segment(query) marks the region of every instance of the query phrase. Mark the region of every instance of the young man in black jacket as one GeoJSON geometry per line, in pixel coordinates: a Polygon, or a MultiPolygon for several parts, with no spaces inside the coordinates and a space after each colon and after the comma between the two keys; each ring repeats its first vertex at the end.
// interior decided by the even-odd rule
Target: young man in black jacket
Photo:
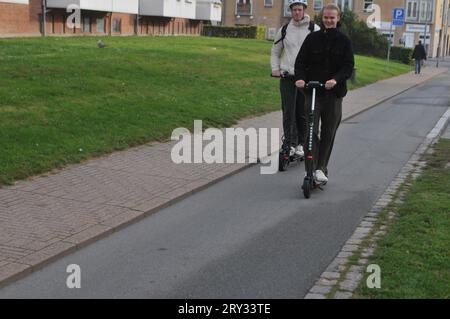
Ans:
{"type": "MultiPolygon", "coordinates": [[[[342,102],[347,92],[346,81],[351,77],[354,66],[354,57],[350,39],[339,31],[337,27],[341,13],[339,7],[333,4],[329,4],[322,9],[322,30],[310,34],[305,40],[296,60],[295,69],[296,86],[303,89],[308,81],[318,81],[325,84],[324,88],[317,90],[315,109],[315,130],[313,134],[314,142],[316,146],[314,150],[315,178],[318,183],[328,182],[328,164],[334,142],[336,132],[342,118],[342,102]],[[319,119],[321,122],[320,139],[318,134],[319,130],[319,119]]],[[[311,108],[312,97],[311,92],[305,90],[307,110],[311,108]]]]}

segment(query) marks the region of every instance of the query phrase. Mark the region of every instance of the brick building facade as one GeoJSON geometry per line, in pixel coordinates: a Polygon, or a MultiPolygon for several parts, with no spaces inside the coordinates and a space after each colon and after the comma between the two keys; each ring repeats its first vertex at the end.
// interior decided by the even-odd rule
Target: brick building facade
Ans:
{"type": "MultiPolygon", "coordinates": [[[[378,21],[374,24],[379,32],[392,40],[393,45],[397,46],[412,47],[420,40],[426,43],[429,55],[434,57],[438,54],[450,55],[450,34],[449,23],[450,17],[449,12],[450,0],[308,0],[308,6],[306,13],[313,17],[320,12],[324,5],[331,3],[336,3],[342,8],[352,10],[363,22],[374,18],[378,21]],[[404,27],[393,27],[391,32],[392,10],[395,8],[404,8],[406,17],[404,27]],[[377,7],[370,6],[377,5],[377,7]]],[[[280,27],[289,21],[290,15],[287,9],[287,0],[224,0],[224,9],[223,24],[228,26],[237,25],[263,25],[267,27],[267,38],[272,39],[280,27]]]]}
{"type": "Polygon", "coordinates": [[[45,29],[46,35],[136,35],[200,35],[203,23],[212,23],[208,19],[213,15],[221,17],[221,7],[216,0],[191,0],[185,4],[194,6],[194,14],[187,18],[179,17],[184,14],[176,7],[178,4],[177,0],[169,0],[159,5],[165,6],[163,16],[153,15],[151,10],[158,10],[156,0],[110,0],[98,1],[83,7],[83,2],[75,0],[46,0],[47,6],[45,28],[42,23],[43,19],[43,0],[0,0],[0,36],[38,36],[43,34],[45,29]],[[69,3],[81,4],[79,25],[70,22],[76,22],[72,10],[66,11],[69,3]],[[200,14],[196,18],[195,13],[196,1],[201,9],[200,14]],[[140,14],[143,7],[148,14],[140,14]],[[220,10],[219,14],[212,10],[220,10]],[[117,1],[118,5],[114,6],[117,1]]]}
{"type": "Polygon", "coordinates": [[[18,35],[39,35],[39,16],[42,11],[41,0],[20,1],[15,0],[7,1],[0,0],[0,34],[11,35],[11,36],[18,35]]]}

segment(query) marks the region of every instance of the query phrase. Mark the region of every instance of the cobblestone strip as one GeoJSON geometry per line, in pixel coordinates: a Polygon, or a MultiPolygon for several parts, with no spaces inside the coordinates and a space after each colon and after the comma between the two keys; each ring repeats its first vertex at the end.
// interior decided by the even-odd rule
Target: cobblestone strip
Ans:
{"type": "Polygon", "coordinates": [[[386,214],[381,214],[391,203],[398,204],[402,203],[406,192],[403,188],[407,188],[411,185],[411,181],[417,178],[421,173],[426,164],[421,158],[428,151],[430,146],[436,142],[448,124],[450,117],[450,107],[436,125],[429,133],[421,144],[386,190],[363,219],[352,235],[347,241],[340,252],[321,275],[314,285],[306,295],[304,299],[347,299],[352,298],[354,292],[362,279],[368,265],[368,258],[374,253],[378,239],[385,234],[388,223],[395,218],[395,212],[388,209],[386,214]],[[350,259],[354,260],[350,264],[350,259]]]}

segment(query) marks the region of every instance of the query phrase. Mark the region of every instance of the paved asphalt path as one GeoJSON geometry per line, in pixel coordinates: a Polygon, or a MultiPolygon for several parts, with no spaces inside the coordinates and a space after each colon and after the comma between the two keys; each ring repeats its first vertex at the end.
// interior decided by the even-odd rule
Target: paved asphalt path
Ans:
{"type": "Polygon", "coordinates": [[[446,110],[450,103],[450,77],[447,73],[342,123],[339,129],[330,167],[330,181],[324,191],[316,190],[308,201],[302,197],[300,185],[304,169],[302,164],[289,168],[288,172],[274,175],[260,175],[258,166],[251,167],[149,217],[66,257],[0,290],[0,298],[302,298],[339,251],[362,219],[446,110]],[[81,268],[81,289],[66,288],[66,266],[77,263],[81,268]]]}

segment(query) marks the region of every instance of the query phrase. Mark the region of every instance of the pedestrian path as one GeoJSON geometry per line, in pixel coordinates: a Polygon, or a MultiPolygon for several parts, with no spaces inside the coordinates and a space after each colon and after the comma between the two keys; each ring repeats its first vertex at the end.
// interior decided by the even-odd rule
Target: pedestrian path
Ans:
{"type": "MultiPolygon", "coordinates": [[[[25,181],[19,181],[14,186],[0,188],[0,286],[8,283],[39,268],[52,261],[156,211],[247,167],[250,164],[174,164],[171,160],[170,154],[175,141],[166,143],[152,143],[112,154],[76,165],[72,165],[62,170],[25,181]]],[[[411,73],[370,85],[350,92],[344,103],[344,119],[351,117],[435,76],[446,71],[446,69],[427,67],[421,76],[415,76],[411,73]]],[[[273,128],[281,128],[281,115],[279,111],[259,117],[238,122],[238,127],[273,128]]]]}

